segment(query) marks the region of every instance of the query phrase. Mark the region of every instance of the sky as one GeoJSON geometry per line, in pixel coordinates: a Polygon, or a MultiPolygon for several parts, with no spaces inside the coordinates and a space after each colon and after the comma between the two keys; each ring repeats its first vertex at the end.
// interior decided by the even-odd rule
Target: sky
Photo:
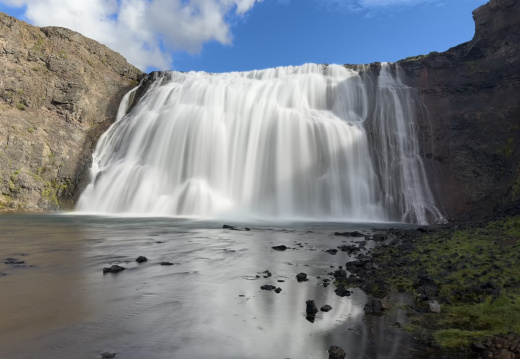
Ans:
{"type": "Polygon", "coordinates": [[[441,52],[471,39],[474,34],[473,10],[484,4],[488,0],[73,0],[0,0],[0,10],[37,26],[63,26],[79,32],[104,44],[123,55],[129,62],[145,71],[162,70],[220,72],[241,71],[310,63],[362,64],[376,62],[393,62],[408,57],[436,51],[441,52]]]}

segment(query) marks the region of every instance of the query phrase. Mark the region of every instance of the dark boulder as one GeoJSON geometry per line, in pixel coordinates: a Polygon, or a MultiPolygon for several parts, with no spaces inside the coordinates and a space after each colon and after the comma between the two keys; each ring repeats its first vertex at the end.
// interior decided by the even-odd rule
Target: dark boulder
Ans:
{"type": "Polygon", "coordinates": [[[329,249],[324,252],[334,255],[337,255],[335,254],[339,251],[336,249],[329,249]]]}
{"type": "Polygon", "coordinates": [[[308,281],[307,276],[308,275],[304,273],[300,273],[296,275],[296,280],[297,278],[298,282],[301,282],[308,281]]]}
{"type": "Polygon", "coordinates": [[[278,294],[283,290],[279,287],[274,290],[277,294],[278,294]]]}
{"type": "Polygon", "coordinates": [[[275,290],[276,288],[276,286],[270,285],[263,285],[259,288],[261,288],[261,290],[269,290],[267,291],[275,290]]]}
{"type": "Polygon", "coordinates": [[[337,295],[341,297],[350,296],[351,294],[351,292],[342,286],[340,286],[335,289],[336,296],[337,295]]]}
{"type": "Polygon", "coordinates": [[[279,246],[274,246],[271,248],[277,251],[284,251],[288,249],[288,247],[284,245],[277,245],[279,246]]]}
{"type": "Polygon", "coordinates": [[[330,305],[329,305],[325,305],[323,306],[319,309],[323,312],[328,312],[333,309],[332,308],[330,305]]]}
{"type": "Polygon", "coordinates": [[[174,263],[163,261],[165,262],[160,262],[160,265],[165,266],[170,266],[174,265],[174,263]]]}
{"type": "Polygon", "coordinates": [[[111,267],[107,267],[103,268],[103,273],[118,273],[126,269],[127,268],[117,265],[112,265],[111,267]]]}
{"type": "Polygon", "coordinates": [[[137,257],[135,261],[138,263],[140,263],[147,262],[147,258],[143,256],[138,256],[140,257],[137,257]]]}
{"type": "Polygon", "coordinates": [[[306,303],[306,313],[309,315],[313,315],[319,312],[315,304],[314,300],[307,300],[306,303]]]}
{"type": "Polygon", "coordinates": [[[329,359],[344,359],[346,355],[345,351],[341,348],[336,346],[331,346],[328,351],[329,355],[329,359]]]}
{"type": "Polygon", "coordinates": [[[101,358],[106,359],[110,359],[115,358],[115,357],[117,353],[113,352],[104,352],[101,354],[101,358]]]}

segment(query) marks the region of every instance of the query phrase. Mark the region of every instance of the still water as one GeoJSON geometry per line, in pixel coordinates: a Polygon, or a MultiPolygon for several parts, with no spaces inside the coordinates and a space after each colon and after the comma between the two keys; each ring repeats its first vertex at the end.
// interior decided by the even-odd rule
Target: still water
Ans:
{"type": "Polygon", "coordinates": [[[421,350],[405,332],[391,327],[397,318],[388,315],[377,317],[365,316],[363,308],[368,297],[356,289],[351,296],[342,298],[335,294],[333,286],[323,287],[323,278],[336,267],[352,259],[345,253],[329,254],[324,251],[352,241],[363,240],[334,236],[335,231],[360,230],[368,234],[375,224],[315,223],[228,223],[251,231],[234,231],[221,228],[223,223],[172,218],[115,218],[88,216],[51,215],[0,215],[0,359],[50,359],[99,358],[103,351],[117,352],[117,359],[160,359],[309,358],[328,359],[327,349],[332,345],[341,346],[347,353],[347,358],[419,358],[421,350]],[[313,298],[318,308],[328,303],[334,309],[327,313],[319,312],[313,324],[305,318],[305,301],[313,298]],[[116,274],[103,274],[102,268],[118,264],[128,269],[116,274]],[[282,288],[281,293],[259,290],[265,283],[282,288]],[[294,276],[302,271],[308,274],[310,280],[299,284],[294,276]],[[283,244],[294,249],[281,252],[271,250],[272,246],[283,244]],[[26,262],[20,265],[5,264],[6,257],[26,262]],[[147,256],[148,262],[139,264],[134,261],[139,256],[147,256]],[[271,278],[263,278],[265,269],[272,273],[271,278]],[[159,265],[165,261],[175,264],[171,266],[159,265]]]}

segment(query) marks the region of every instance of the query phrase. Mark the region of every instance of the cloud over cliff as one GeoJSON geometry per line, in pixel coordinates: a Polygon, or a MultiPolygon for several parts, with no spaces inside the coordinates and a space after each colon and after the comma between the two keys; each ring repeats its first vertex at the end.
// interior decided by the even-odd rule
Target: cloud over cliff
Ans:
{"type": "Polygon", "coordinates": [[[200,52],[204,43],[215,41],[224,44],[232,44],[232,36],[229,23],[235,17],[241,17],[251,9],[259,0],[90,0],[86,1],[54,0],[0,0],[0,3],[16,7],[24,7],[26,18],[36,26],[62,26],[79,32],[102,43],[124,55],[132,63],[143,70],[149,67],[167,69],[172,66],[171,51],[185,51],[191,53],[200,52]]]}

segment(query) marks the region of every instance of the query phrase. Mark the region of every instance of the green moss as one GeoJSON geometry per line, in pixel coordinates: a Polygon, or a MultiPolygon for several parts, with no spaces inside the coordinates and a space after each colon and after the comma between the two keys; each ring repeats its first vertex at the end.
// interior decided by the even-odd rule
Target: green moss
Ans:
{"type": "Polygon", "coordinates": [[[515,139],[513,138],[509,138],[504,145],[499,148],[495,153],[495,154],[508,158],[514,155],[514,149],[515,139]]]}
{"type": "Polygon", "coordinates": [[[393,248],[383,247],[375,249],[374,256],[377,261],[391,263],[391,259],[399,255],[411,265],[401,268],[397,268],[385,278],[395,290],[414,292],[413,284],[416,274],[421,271],[427,272],[435,281],[440,293],[439,298],[442,308],[442,314],[424,314],[413,318],[408,328],[418,340],[432,341],[445,350],[457,350],[461,347],[468,348],[472,341],[496,335],[506,334],[510,331],[520,332],[520,215],[490,222],[481,228],[476,228],[461,230],[443,230],[426,235],[417,240],[414,248],[407,255],[393,248]]]}
{"type": "Polygon", "coordinates": [[[19,110],[23,111],[27,109],[27,108],[24,104],[20,103],[19,102],[16,106],[19,110]]]}
{"type": "Polygon", "coordinates": [[[33,133],[34,132],[34,128],[30,128],[27,130],[29,133],[33,133]]]}

